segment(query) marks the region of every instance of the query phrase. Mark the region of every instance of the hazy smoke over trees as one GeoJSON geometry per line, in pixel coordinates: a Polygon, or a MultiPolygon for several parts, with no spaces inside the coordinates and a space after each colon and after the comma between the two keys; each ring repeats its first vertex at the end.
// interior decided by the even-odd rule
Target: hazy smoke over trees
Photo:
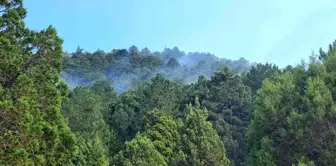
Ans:
{"type": "Polygon", "coordinates": [[[72,88],[78,86],[86,86],[93,82],[100,80],[109,80],[119,94],[136,85],[151,78],[159,73],[170,79],[174,79],[181,80],[187,83],[195,82],[201,74],[207,77],[213,76],[213,73],[227,66],[234,71],[240,73],[246,70],[250,65],[248,61],[243,58],[235,61],[223,58],[219,58],[212,54],[196,52],[192,53],[186,53],[180,50],[176,47],[172,48],[166,48],[161,52],[151,52],[148,48],[144,48],[140,51],[136,46],[132,46],[128,49],[114,49],[110,52],[105,52],[101,50],[98,50],[92,53],[84,51],[84,50],[78,47],[76,52],[70,54],[66,52],[63,58],[63,68],[62,77],[68,84],[72,88]]]}

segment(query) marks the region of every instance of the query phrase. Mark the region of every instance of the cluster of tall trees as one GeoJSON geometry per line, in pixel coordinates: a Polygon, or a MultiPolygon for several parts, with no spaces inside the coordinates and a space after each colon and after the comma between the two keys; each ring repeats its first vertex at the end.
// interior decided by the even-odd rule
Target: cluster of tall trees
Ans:
{"type": "Polygon", "coordinates": [[[57,35],[55,29],[51,26],[44,30],[40,31],[35,31],[27,29],[23,21],[26,15],[26,10],[23,8],[21,0],[1,0],[0,3],[0,92],[0,165],[67,165],[71,164],[74,158],[82,158],[78,152],[77,139],[76,135],[72,132],[65,120],[61,112],[61,108],[62,100],[67,97],[68,92],[65,83],[59,81],[59,74],[61,70],[62,50],[62,41],[57,35]]]}
{"type": "MultiPolygon", "coordinates": [[[[319,165],[335,165],[336,158],[336,41],[326,51],[320,50],[318,55],[311,56],[310,62],[281,69],[272,64],[256,64],[242,72],[228,63],[208,57],[202,60],[197,59],[204,56],[201,52],[187,55],[175,48],[167,51],[152,53],[147,49],[139,51],[133,46],[128,50],[115,50],[109,53],[99,51],[92,53],[85,53],[80,49],[70,56],[62,53],[62,40],[58,37],[55,29],[51,26],[41,31],[34,31],[25,27],[24,20],[26,13],[21,0],[0,0],[0,159],[0,165],[137,165],[193,165],[204,166],[221,165],[225,166],[234,165],[240,166],[249,165],[255,166],[290,165],[308,166],[319,165]],[[112,73],[127,73],[138,74],[145,69],[151,70],[150,76],[143,81],[136,83],[133,87],[122,92],[117,90],[116,82],[122,83],[120,77],[107,77],[112,73]],[[193,74],[191,69],[201,71],[195,82],[191,83],[168,76],[181,67],[181,62],[194,55],[196,60],[190,61],[183,74],[193,74]],[[60,79],[66,74],[87,81],[84,86],[79,86],[69,90],[68,85],[60,79]],[[216,70],[209,70],[209,62],[216,66],[216,70]],[[157,72],[159,68],[169,72],[165,74],[157,72]]],[[[136,79],[144,78],[139,75],[136,79]]]]}
{"type": "Polygon", "coordinates": [[[144,48],[140,51],[137,47],[132,46],[128,49],[114,49],[109,52],[98,50],[94,52],[88,52],[78,47],[76,52],[72,53],[65,53],[62,60],[63,69],[61,77],[72,87],[81,86],[86,86],[96,81],[103,80],[108,80],[113,81],[113,85],[117,93],[120,94],[124,92],[128,89],[144,81],[148,81],[158,73],[170,79],[180,79],[187,83],[196,82],[199,75],[203,75],[209,77],[224,66],[227,66],[237,72],[242,72],[250,66],[249,62],[243,58],[236,61],[232,61],[227,59],[217,57],[209,53],[202,53],[196,52],[187,54],[175,47],[172,49],[166,48],[161,52],[151,52],[148,48],[144,48]]]}

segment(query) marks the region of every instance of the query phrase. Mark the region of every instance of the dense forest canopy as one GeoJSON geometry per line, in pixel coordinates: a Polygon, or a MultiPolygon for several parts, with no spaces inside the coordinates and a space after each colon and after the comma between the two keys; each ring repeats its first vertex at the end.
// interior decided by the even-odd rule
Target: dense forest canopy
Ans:
{"type": "Polygon", "coordinates": [[[243,59],[232,61],[218,58],[211,54],[199,53],[184,53],[176,47],[159,52],[150,52],[147,47],[140,51],[134,45],[128,49],[116,49],[110,52],[98,51],[90,53],[78,48],[76,52],[71,54],[64,53],[62,49],[62,41],[58,36],[54,27],[50,26],[40,31],[31,30],[25,26],[24,21],[27,11],[22,5],[22,0],[0,0],[0,161],[0,165],[81,165],[98,166],[113,165],[158,166],[163,165],[184,166],[286,166],[290,165],[305,166],[336,165],[336,41],[331,44],[328,50],[320,50],[318,55],[312,55],[309,61],[296,66],[288,66],[281,70],[274,64],[251,64],[243,59]]]}
{"type": "Polygon", "coordinates": [[[198,76],[202,75],[210,77],[217,71],[226,66],[238,73],[242,73],[252,65],[246,59],[242,58],[233,61],[225,58],[219,58],[212,54],[208,53],[202,53],[196,52],[187,54],[176,47],[172,48],[166,48],[161,52],[151,52],[147,47],[140,50],[135,46],[132,46],[128,49],[114,49],[109,52],[98,50],[94,52],[88,52],[78,47],[75,53],[65,53],[62,60],[63,70],[61,76],[68,84],[71,88],[78,86],[86,86],[98,80],[109,80],[114,87],[118,94],[124,92],[128,89],[144,81],[147,81],[159,73],[170,79],[181,80],[186,83],[197,82],[198,76]]]}

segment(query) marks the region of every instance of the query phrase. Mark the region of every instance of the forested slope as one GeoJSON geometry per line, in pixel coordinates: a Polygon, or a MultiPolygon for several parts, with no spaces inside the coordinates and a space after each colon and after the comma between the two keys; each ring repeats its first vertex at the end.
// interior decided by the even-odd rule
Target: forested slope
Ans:
{"type": "Polygon", "coordinates": [[[167,49],[162,52],[150,53],[148,48],[138,52],[136,47],[132,47],[128,50],[116,50],[106,53],[102,51],[87,53],[80,49],[71,55],[64,55],[61,40],[52,26],[40,31],[34,31],[25,27],[24,20],[26,13],[21,0],[0,0],[0,154],[0,165],[84,165],[97,166],[114,165],[157,166],[164,165],[209,166],[250,165],[254,166],[291,165],[307,166],[320,165],[333,166],[336,162],[336,42],[330,45],[327,51],[320,50],[318,55],[311,56],[310,61],[296,66],[291,66],[281,69],[272,64],[257,64],[247,68],[248,62],[242,59],[236,62],[216,58],[210,54],[192,53],[186,55],[177,49],[167,49]],[[71,84],[80,85],[70,90],[67,84],[61,80],[60,76],[71,84]]]}
{"type": "Polygon", "coordinates": [[[66,53],[62,60],[63,70],[61,77],[72,87],[79,86],[85,86],[95,81],[102,80],[109,80],[119,94],[136,85],[144,81],[147,81],[159,73],[170,79],[182,80],[186,83],[189,83],[197,81],[198,76],[203,75],[207,77],[211,76],[225,66],[227,66],[234,71],[238,73],[244,72],[251,64],[243,58],[235,61],[217,57],[213,54],[196,52],[192,53],[186,53],[175,47],[171,49],[166,48],[161,52],[151,52],[147,47],[140,50],[135,46],[132,46],[128,49],[113,49],[112,51],[106,52],[99,50],[92,52],[88,52],[78,47],[76,52],[72,53],[66,53]]]}

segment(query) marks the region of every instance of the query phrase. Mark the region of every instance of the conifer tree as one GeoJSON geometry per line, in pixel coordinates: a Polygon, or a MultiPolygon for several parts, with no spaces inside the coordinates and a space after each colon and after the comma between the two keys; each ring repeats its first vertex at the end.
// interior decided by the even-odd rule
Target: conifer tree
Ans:
{"type": "Polygon", "coordinates": [[[144,130],[143,134],[152,141],[157,151],[161,153],[164,157],[167,164],[170,165],[181,165],[181,163],[185,163],[185,156],[181,150],[182,144],[180,135],[179,131],[179,127],[174,119],[168,114],[166,112],[155,109],[149,112],[148,112],[144,119],[144,125],[143,130],[144,130]]]}
{"type": "Polygon", "coordinates": [[[146,137],[138,133],[134,139],[130,141],[125,143],[125,147],[124,150],[120,151],[120,153],[114,157],[114,165],[126,166],[130,166],[134,165],[139,166],[155,166],[167,166],[167,164],[165,161],[164,156],[161,155],[155,148],[151,140],[146,137]]]}
{"type": "Polygon", "coordinates": [[[212,128],[212,123],[207,121],[206,122],[207,116],[207,111],[198,109],[190,105],[188,105],[185,110],[186,114],[187,113],[183,129],[183,143],[186,145],[185,152],[187,156],[187,162],[189,165],[208,166],[212,165],[215,166],[228,166],[230,162],[226,155],[226,151],[224,146],[222,142],[215,129],[212,128]]]}
{"type": "Polygon", "coordinates": [[[306,69],[304,66],[299,66],[290,70],[283,74],[278,76],[273,80],[268,80],[264,82],[263,86],[258,95],[255,103],[253,119],[248,131],[249,159],[251,165],[288,165],[297,164],[301,165],[306,164],[311,166],[313,162],[317,165],[329,165],[335,162],[335,147],[336,135],[335,130],[336,126],[335,119],[335,104],[332,93],[335,84],[331,83],[332,70],[328,70],[330,63],[335,55],[330,55],[325,59],[323,64],[313,59],[306,69]],[[301,159],[304,155],[305,160],[301,159]]]}
{"type": "Polygon", "coordinates": [[[62,40],[58,37],[55,29],[50,26],[46,29],[38,32],[30,30],[25,27],[24,20],[27,11],[23,8],[22,0],[0,0],[0,74],[0,163],[6,165],[70,165],[77,154],[76,138],[69,128],[60,111],[62,96],[67,95],[67,89],[65,84],[60,82],[58,77],[61,70],[62,46],[62,40]]]}

